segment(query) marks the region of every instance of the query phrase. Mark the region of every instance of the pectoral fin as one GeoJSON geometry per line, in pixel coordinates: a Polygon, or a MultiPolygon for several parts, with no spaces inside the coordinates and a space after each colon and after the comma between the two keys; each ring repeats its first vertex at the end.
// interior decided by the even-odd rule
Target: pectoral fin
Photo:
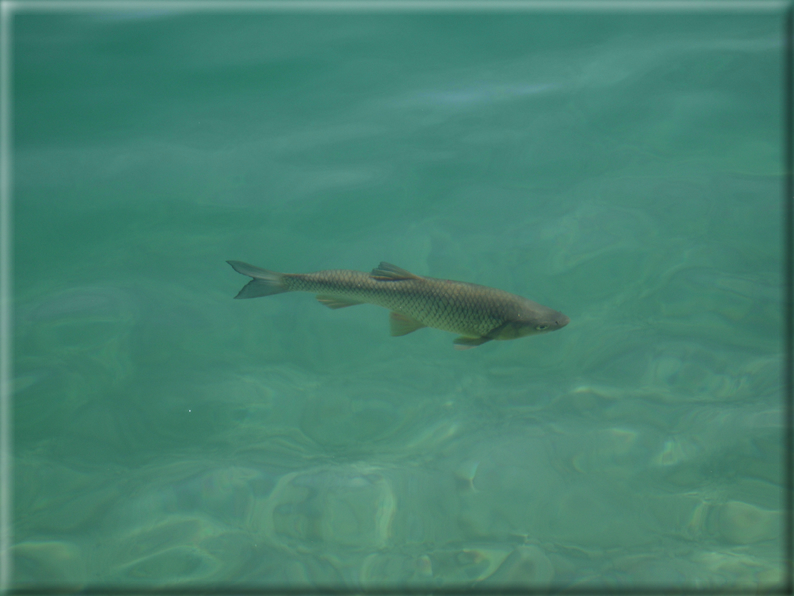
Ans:
{"type": "Polygon", "coordinates": [[[456,350],[465,350],[473,348],[492,340],[490,338],[484,337],[472,337],[460,336],[453,341],[456,350]]]}
{"type": "Polygon", "coordinates": [[[319,302],[329,308],[334,309],[343,308],[360,304],[364,302],[355,301],[331,296],[319,295],[315,297],[319,302]]]}
{"type": "Polygon", "coordinates": [[[418,329],[425,327],[426,325],[407,316],[396,312],[390,312],[390,318],[391,336],[400,336],[408,334],[418,329]]]}

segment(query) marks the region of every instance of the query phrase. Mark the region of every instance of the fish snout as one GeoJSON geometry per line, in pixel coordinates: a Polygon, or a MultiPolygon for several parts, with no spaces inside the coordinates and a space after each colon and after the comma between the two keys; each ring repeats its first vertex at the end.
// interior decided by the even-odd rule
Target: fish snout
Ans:
{"type": "Polygon", "coordinates": [[[555,318],[555,323],[557,326],[557,328],[561,328],[566,326],[570,321],[569,317],[561,313],[560,313],[558,317],[555,318]]]}

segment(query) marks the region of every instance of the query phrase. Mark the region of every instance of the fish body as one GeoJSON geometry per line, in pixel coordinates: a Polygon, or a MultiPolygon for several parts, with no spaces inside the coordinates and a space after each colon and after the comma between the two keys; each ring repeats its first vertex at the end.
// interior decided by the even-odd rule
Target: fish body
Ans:
{"type": "Polygon", "coordinates": [[[568,324],[569,319],[566,315],[522,297],[497,289],[470,283],[418,276],[384,261],[370,273],[348,270],[329,270],[304,274],[286,274],[265,270],[237,261],[227,261],[237,272],[254,278],[237,294],[236,298],[252,298],[292,291],[312,292],[323,305],[335,309],[366,303],[373,304],[389,309],[392,335],[404,335],[423,327],[431,327],[460,334],[454,342],[457,349],[472,348],[492,340],[506,340],[553,331],[568,324]]]}

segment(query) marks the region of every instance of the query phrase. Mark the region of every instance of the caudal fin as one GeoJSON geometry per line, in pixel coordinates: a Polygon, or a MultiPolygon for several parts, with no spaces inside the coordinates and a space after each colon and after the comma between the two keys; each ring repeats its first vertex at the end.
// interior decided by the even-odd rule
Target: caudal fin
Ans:
{"type": "Polygon", "coordinates": [[[263,269],[238,261],[227,261],[237,272],[253,278],[247,285],[245,285],[235,297],[237,299],[246,299],[272,295],[289,291],[283,282],[283,278],[282,274],[263,269]]]}

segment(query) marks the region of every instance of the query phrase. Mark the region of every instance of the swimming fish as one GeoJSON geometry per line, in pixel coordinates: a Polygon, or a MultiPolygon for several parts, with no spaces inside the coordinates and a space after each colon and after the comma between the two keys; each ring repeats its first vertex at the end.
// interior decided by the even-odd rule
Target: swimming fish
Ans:
{"type": "Polygon", "coordinates": [[[384,261],[370,273],[348,270],[329,270],[303,274],[284,274],[263,269],[238,261],[227,261],[238,273],[254,278],[237,293],[236,299],[261,297],[291,291],[314,292],[319,302],[332,309],[342,308],[364,303],[370,303],[390,309],[391,335],[397,336],[405,335],[423,327],[431,327],[460,334],[454,341],[456,349],[463,350],[472,348],[492,340],[506,340],[558,330],[569,323],[569,318],[560,312],[508,292],[476,284],[418,276],[384,261]]]}

